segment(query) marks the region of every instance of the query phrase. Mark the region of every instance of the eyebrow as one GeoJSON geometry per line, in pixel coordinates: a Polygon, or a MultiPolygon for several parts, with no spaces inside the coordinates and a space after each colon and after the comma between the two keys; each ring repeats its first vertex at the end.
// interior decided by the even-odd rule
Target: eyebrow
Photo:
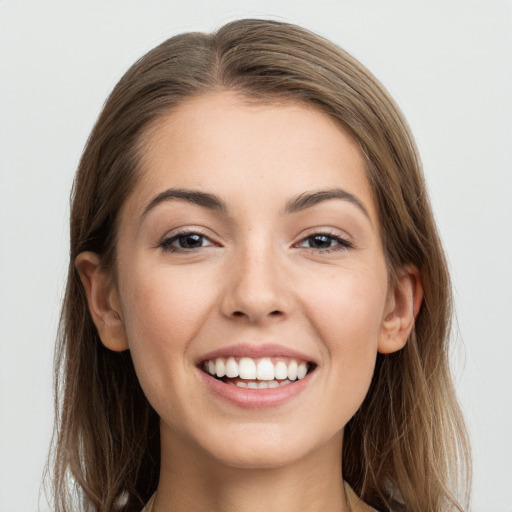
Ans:
{"type": "MultiPolygon", "coordinates": [[[[145,217],[148,213],[158,205],[165,202],[176,200],[182,200],[201,207],[227,214],[228,210],[226,203],[221,199],[213,194],[187,189],[170,188],[156,195],[148,204],[145,208],[141,217],[145,217]]],[[[282,213],[285,215],[296,213],[312,207],[322,202],[333,199],[344,200],[349,202],[357,207],[371,220],[368,212],[361,201],[354,195],[340,188],[329,189],[303,193],[287,202],[282,213]]]]}
{"type": "Polygon", "coordinates": [[[154,209],[158,205],[167,201],[180,200],[206,208],[210,210],[218,211],[223,213],[227,213],[227,207],[223,200],[212,194],[188,189],[183,189],[169,188],[159,194],[151,200],[142,213],[142,217],[146,216],[150,210],[154,209]]]}
{"type": "Polygon", "coordinates": [[[322,190],[311,192],[306,192],[287,202],[283,212],[286,214],[290,214],[305,210],[327,200],[336,199],[348,201],[357,207],[371,220],[369,213],[361,201],[354,195],[340,188],[336,188],[332,189],[322,190]]]}

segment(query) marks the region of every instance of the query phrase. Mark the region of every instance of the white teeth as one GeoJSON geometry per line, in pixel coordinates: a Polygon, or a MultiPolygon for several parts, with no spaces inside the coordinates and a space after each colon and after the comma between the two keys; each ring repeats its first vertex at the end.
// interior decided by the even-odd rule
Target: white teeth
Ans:
{"type": "Polygon", "coordinates": [[[306,376],[307,372],[307,365],[305,362],[301,362],[298,366],[298,368],[297,375],[298,379],[302,379],[306,376]]]}
{"type": "Polygon", "coordinates": [[[236,381],[235,385],[242,388],[257,389],[261,389],[274,388],[293,383],[287,379],[286,380],[280,381],[275,380],[269,381],[258,381],[252,380],[247,382],[241,381],[236,381]]]}
{"type": "Polygon", "coordinates": [[[255,359],[248,357],[241,357],[238,362],[236,358],[232,356],[226,359],[220,357],[203,362],[203,369],[209,374],[218,378],[234,378],[239,377],[245,380],[256,380],[269,383],[279,381],[276,385],[272,384],[270,387],[275,387],[285,381],[289,383],[299,379],[303,379],[308,373],[309,365],[304,361],[298,363],[296,360],[292,359],[287,362],[279,360],[274,363],[270,357],[255,359]]]}
{"type": "Polygon", "coordinates": [[[225,369],[225,373],[228,378],[234,378],[239,376],[239,366],[234,358],[235,357],[229,357],[226,362],[225,369]]]}
{"type": "Polygon", "coordinates": [[[246,357],[240,358],[239,367],[239,372],[240,378],[248,380],[256,379],[257,375],[256,374],[256,365],[253,359],[246,357]]]}
{"type": "Polygon", "coordinates": [[[286,379],[288,376],[288,369],[286,363],[282,361],[278,361],[276,365],[275,366],[275,379],[280,379],[278,380],[286,379]]]}
{"type": "Polygon", "coordinates": [[[222,358],[217,358],[215,362],[215,372],[218,378],[224,377],[226,373],[225,364],[222,358]]]}
{"type": "Polygon", "coordinates": [[[264,358],[259,361],[256,368],[256,376],[258,380],[263,381],[269,381],[274,380],[274,366],[269,358],[264,358]]]}
{"type": "Polygon", "coordinates": [[[297,361],[293,360],[289,363],[288,368],[288,378],[291,380],[296,380],[297,378],[298,366],[297,361]]]}

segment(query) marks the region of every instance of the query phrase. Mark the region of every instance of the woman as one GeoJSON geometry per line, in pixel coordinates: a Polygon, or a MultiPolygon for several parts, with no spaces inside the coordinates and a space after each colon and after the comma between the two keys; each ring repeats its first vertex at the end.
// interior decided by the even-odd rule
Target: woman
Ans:
{"type": "Polygon", "coordinates": [[[61,397],[55,462],[57,510],[71,510],[72,497],[66,492],[69,476],[78,486],[83,510],[146,510],[156,512],[171,510],[463,510],[456,493],[468,470],[468,442],[448,371],[447,348],[451,310],[449,279],[413,140],[399,111],[380,84],[357,61],[327,41],[299,27],[271,21],[241,20],[224,26],[214,34],[185,34],[169,39],[142,58],[123,77],[110,96],[86,146],[75,180],[71,218],[71,258],[58,353],[62,374],[56,385],[61,397]]]}

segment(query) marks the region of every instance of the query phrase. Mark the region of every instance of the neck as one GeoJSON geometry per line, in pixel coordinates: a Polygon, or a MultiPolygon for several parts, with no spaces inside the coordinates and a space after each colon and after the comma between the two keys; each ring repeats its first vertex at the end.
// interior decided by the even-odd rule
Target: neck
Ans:
{"type": "Polygon", "coordinates": [[[316,450],[291,464],[280,467],[264,468],[239,468],[226,465],[185,442],[176,442],[168,435],[162,435],[162,463],[159,483],[152,512],[160,512],[194,510],[224,512],[253,512],[258,509],[268,512],[298,512],[308,510],[350,512],[351,510],[343,482],[341,466],[341,454],[342,436],[339,434],[316,450]]]}

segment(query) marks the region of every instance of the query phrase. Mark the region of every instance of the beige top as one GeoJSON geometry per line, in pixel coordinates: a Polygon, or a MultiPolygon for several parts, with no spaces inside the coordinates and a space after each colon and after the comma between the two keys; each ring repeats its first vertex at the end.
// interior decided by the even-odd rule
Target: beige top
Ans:
{"type": "Polygon", "coordinates": [[[144,508],[141,512],[151,512],[153,508],[154,498],[155,500],[155,494],[153,494],[153,495],[148,502],[144,508]]]}
{"type": "MultiPolygon", "coordinates": [[[[351,506],[356,505],[359,507],[355,510],[362,512],[377,512],[376,510],[368,505],[362,501],[360,499],[349,485],[345,481],[345,487],[347,494],[348,499],[351,506]]],[[[155,498],[155,493],[150,499],[143,510],[140,512],[152,512],[154,502],[155,498]]]]}

